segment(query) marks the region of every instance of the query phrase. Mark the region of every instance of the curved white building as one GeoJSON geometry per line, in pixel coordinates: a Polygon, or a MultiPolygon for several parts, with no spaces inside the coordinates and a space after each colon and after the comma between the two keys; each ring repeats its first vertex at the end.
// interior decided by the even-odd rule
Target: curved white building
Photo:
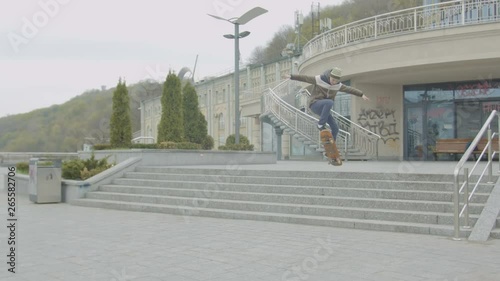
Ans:
{"type": "MultiPolygon", "coordinates": [[[[315,156],[320,154],[298,142],[285,131],[282,137],[277,136],[273,126],[263,122],[262,91],[279,83],[283,74],[292,72],[309,75],[316,75],[335,65],[343,69],[343,82],[362,90],[372,101],[366,102],[349,95],[337,97],[335,110],[355,123],[381,136],[377,144],[378,158],[396,160],[407,159],[434,160],[433,150],[436,140],[442,138],[465,138],[474,137],[491,110],[500,108],[500,0],[460,0],[433,4],[426,0],[426,6],[376,16],[333,29],[317,36],[305,45],[301,58],[287,59],[261,66],[249,66],[240,72],[240,92],[241,134],[246,135],[259,151],[280,150],[282,159],[315,156]]],[[[233,75],[230,73],[196,83],[196,89],[200,99],[200,106],[209,124],[209,134],[213,136],[217,146],[223,144],[226,137],[234,132],[234,112],[233,75]]],[[[142,120],[141,128],[156,128],[155,117],[159,122],[159,116],[152,115],[142,120]]],[[[291,92],[285,101],[298,108],[305,102],[291,92]]],[[[157,112],[159,99],[144,100],[142,108],[152,107],[151,113],[157,112]]],[[[148,136],[149,132],[145,129],[143,135],[148,136]]],[[[154,137],[153,129],[149,134],[154,137]]]]}

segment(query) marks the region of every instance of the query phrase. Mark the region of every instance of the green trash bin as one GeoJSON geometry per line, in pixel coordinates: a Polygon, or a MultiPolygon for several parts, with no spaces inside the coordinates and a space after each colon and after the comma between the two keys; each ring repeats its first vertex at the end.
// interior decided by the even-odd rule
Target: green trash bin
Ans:
{"type": "Polygon", "coordinates": [[[29,164],[29,200],[35,203],[60,203],[62,198],[61,183],[62,168],[62,163],[61,159],[51,159],[31,158],[29,164]]]}

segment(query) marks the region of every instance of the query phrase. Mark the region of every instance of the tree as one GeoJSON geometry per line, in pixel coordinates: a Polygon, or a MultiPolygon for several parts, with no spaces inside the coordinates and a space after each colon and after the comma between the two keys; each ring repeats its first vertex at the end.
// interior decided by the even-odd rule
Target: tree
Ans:
{"type": "Polygon", "coordinates": [[[265,53],[266,49],[262,46],[257,46],[252,52],[248,60],[248,63],[251,64],[258,64],[266,62],[266,58],[265,53]]]}
{"type": "Polygon", "coordinates": [[[247,60],[252,64],[261,64],[277,60],[282,58],[282,52],[286,47],[288,43],[294,43],[294,29],[290,26],[284,25],[275,34],[273,38],[267,44],[266,48],[258,47],[253,51],[251,57],[247,60]]]}
{"type": "Polygon", "coordinates": [[[126,83],[121,81],[121,78],[113,94],[113,98],[112,113],[110,124],[110,142],[113,147],[128,147],[131,145],[132,133],[130,115],[129,98],[126,83]]]}
{"type": "Polygon", "coordinates": [[[131,112],[132,124],[133,128],[138,128],[140,131],[141,123],[140,125],[141,115],[141,111],[136,109],[141,107],[141,100],[147,100],[156,98],[161,97],[163,90],[163,84],[151,79],[148,79],[140,81],[134,85],[129,86],[130,99],[131,107],[131,112]]]}
{"type": "Polygon", "coordinates": [[[201,112],[198,105],[198,97],[195,89],[189,82],[184,85],[183,91],[183,101],[184,123],[184,129],[186,140],[190,142],[201,144],[204,140],[207,134],[207,122],[204,116],[201,112]]]}
{"type": "Polygon", "coordinates": [[[173,72],[169,72],[163,87],[163,93],[161,98],[162,108],[162,113],[160,122],[158,126],[158,143],[167,141],[178,142],[182,142],[184,138],[184,123],[182,102],[181,81],[173,72]]]}

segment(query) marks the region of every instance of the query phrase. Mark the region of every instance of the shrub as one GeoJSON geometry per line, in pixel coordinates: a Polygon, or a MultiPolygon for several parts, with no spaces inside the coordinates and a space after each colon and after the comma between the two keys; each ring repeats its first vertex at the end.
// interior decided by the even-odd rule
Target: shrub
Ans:
{"type": "Polygon", "coordinates": [[[194,150],[199,150],[201,149],[201,145],[199,144],[188,142],[179,142],[181,143],[177,143],[177,149],[194,150]]]}
{"type": "Polygon", "coordinates": [[[74,160],[64,161],[62,165],[62,177],[65,179],[80,179],[81,173],[80,175],[81,172],[85,167],[83,160],[79,159],[72,159],[74,160]]]}
{"type": "Polygon", "coordinates": [[[104,166],[100,166],[102,167],[98,167],[89,171],[86,166],[80,173],[80,178],[83,180],[85,180],[94,176],[108,169],[108,167],[104,166]]]}
{"type": "Polygon", "coordinates": [[[171,142],[170,141],[166,142],[162,142],[158,144],[158,148],[163,149],[175,149],[177,148],[177,144],[175,142],[171,142]]]}
{"type": "Polygon", "coordinates": [[[254,147],[255,146],[251,145],[247,137],[243,135],[240,135],[239,144],[235,144],[235,135],[233,134],[229,136],[228,136],[226,140],[226,144],[222,146],[219,146],[219,150],[243,151],[253,151],[254,147]]]}
{"type": "Polygon", "coordinates": [[[62,167],[62,176],[64,179],[79,180],[84,180],[89,178],[109,168],[114,165],[108,163],[108,158],[112,155],[108,155],[108,156],[100,160],[95,159],[94,153],[90,158],[85,160],[81,159],[75,159],[68,161],[63,162],[62,167]]]}
{"type": "Polygon", "coordinates": [[[201,145],[199,144],[188,142],[181,142],[177,143],[173,142],[161,142],[158,146],[158,148],[163,149],[178,149],[193,150],[197,150],[201,149],[201,145]]]}
{"type": "Polygon", "coordinates": [[[130,148],[135,149],[156,149],[158,148],[158,144],[147,144],[135,143],[137,144],[132,144],[130,147],[130,148]]]}
{"type": "MultiPolygon", "coordinates": [[[[227,137],[225,145],[230,145],[235,144],[235,138],[236,138],[235,134],[233,134],[227,137]]],[[[245,144],[249,145],[250,143],[247,137],[243,135],[240,134],[239,139],[239,144],[245,144]]]]}
{"type": "Polygon", "coordinates": [[[113,148],[110,144],[95,144],[94,146],[93,144],[93,149],[96,150],[109,150],[113,148]]]}
{"type": "Polygon", "coordinates": [[[16,164],[16,169],[18,173],[24,174],[28,174],[29,172],[29,163],[27,162],[20,162],[16,164]]]}
{"type": "Polygon", "coordinates": [[[221,146],[219,146],[218,150],[222,150],[239,151],[253,151],[254,147],[253,145],[249,144],[245,144],[239,143],[241,144],[232,144],[221,146]]]}
{"type": "Polygon", "coordinates": [[[212,150],[214,146],[214,140],[210,135],[206,135],[206,136],[203,140],[201,144],[202,149],[207,150],[212,150]]]}

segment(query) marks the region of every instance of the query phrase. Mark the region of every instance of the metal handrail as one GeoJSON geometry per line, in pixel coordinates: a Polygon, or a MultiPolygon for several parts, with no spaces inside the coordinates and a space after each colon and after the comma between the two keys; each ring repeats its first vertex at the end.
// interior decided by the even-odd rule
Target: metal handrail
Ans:
{"type": "Polygon", "coordinates": [[[154,137],[145,136],[142,136],[138,137],[132,139],[133,144],[135,141],[142,140],[152,140],[152,143],[155,143],[155,141],[154,137]]]}
{"type": "MultiPolygon", "coordinates": [[[[373,132],[346,118],[332,109],[331,112],[332,116],[334,117],[341,128],[348,128],[349,132],[351,136],[350,140],[353,142],[352,145],[357,148],[362,149],[368,156],[375,155],[375,159],[378,159],[378,143],[381,138],[381,136],[373,132]]],[[[306,95],[311,96],[311,93],[306,89],[302,89],[301,93],[306,95]]]]}
{"type": "Polygon", "coordinates": [[[301,60],[304,61],[315,56],[331,50],[352,45],[370,40],[374,40],[391,36],[402,35],[410,33],[416,33],[421,31],[441,29],[458,26],[478,24],[490,21],[500,21],[500,0],[478,0],[474,1],[460,0],[455,0],[434,4],[405,9],[371,17],[354,22],[335,28],[316,36],[311,40],[302,48],[303,52],[301,60]]]}
{"type": "MultiPolygon", "coordinates": [[[[282,97],[283,95],[284,89],[288,89],[287,82],[292,81],[288,79],[284,81],[272,89],[268,89],[263,93],[264,99],[265,112],[269,112],[271,113],[293,131],[307,140],[319,146],[320,142],[320,135],[316,125],[319,120],[316,118],[298,109],[284,101],[275,91],[275,89],[280,92],[282,97]]],[[[347,159],[347,152],[348,154],[347,145],[349,143],[350,133],[340,129],[338,137],[343,142],[344,150],[344,154],[347,159]]]]}
{"type": "MultiPolygon", "coordinates": [[[[496,116],[498,119],[499,133],[500,131],[500,114],[495,110],[493,110],[488,118],[457,164],[454,170],[454,240],[460,240],[460,232],[461,226],[460,219],[464,214],[465,222],[465,228],[469,228],[469,204],[479,184],[487,171],[488,171],[488,183],[493,183],[492,160],[495,155],[499,153],[499,151],[493,151],[492,146],[492,141],[498,133],[492,133],[491,124],[496,116]],[[470,172],[468,168],[463,167],[483,137],[485,133],[487,133],[488,141],[485,147],[470,172]],[[488,156],[488,162],[482,172],[474,186],[473,190],[469,192],[470,177],[486,152],[488,156]],[[464,172],[464,182],[460,184],[459,176],[463,168],[464,172]],[[461,201],[459,196],[463,194],[464,196],[463,208],[460,208],[461,201]]],[[[500,138],[498,138],[499,146],[500,148],[500,138]]]]}

